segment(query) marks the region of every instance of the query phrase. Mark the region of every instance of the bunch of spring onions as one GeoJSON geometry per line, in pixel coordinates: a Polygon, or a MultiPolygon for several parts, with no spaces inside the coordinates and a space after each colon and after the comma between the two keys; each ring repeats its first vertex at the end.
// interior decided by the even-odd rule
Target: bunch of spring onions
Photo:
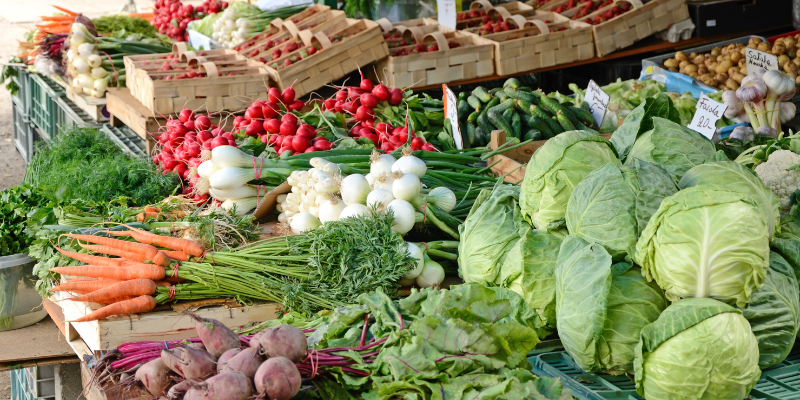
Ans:
{"type": "Polygon", "coordinates": [[[373,153],[369,173],[365,175],[355,173],[342,177],[340,166],[322,158],[312,158],[310,162],[314,169],[292,172],[287,181],[292,187],[292,192],[278,197],[279,222],[288,223],[294,233],[301,233],[329,222],[351,217],[357,217],[374,212],[382,213],[391,210],[394,217],[392,230],[402,235],[406,234],[419,222],[429,222],[453,237],[458,239],[457,226],[460,222],[447,214],[455,208],[457,201],[456,196],[451,189],[442,186],[424,191],[420,179],[426,175],[427,169],[425,162],[418,158],[407,148],[402,157],[396,160],[392,155],[373,153]],[[449,220],[450,224],[441,220],[449,220]]]}
{"type": "Polygon", "coordinates": [[[264,31],[271,22],[276,18],[286,18],[299,12],[308,7],[309,4],[283,7],[275,10],[262,11],[257,7],[245,2],[233,2],[228,8],[224,10],[221,16],[217,18],[213,25],[212,39],[227,48],[232,48],[239,45],[257,33],[264,31]]]}
{"type": "Polygon", "coordinates": [[[108,85],[124,86],[125,79],[123,57],[127,55],[166,53],[172,49],[162,45],[118,39],[113,37],[94,36],[84,24],[77,22],[72,25],[68,41],[69,47],[67,54],[67,75],[72,79],[70,83],[72,88],[77,92],[99,98],[104,96],[108,85]]]}
{"type": "Polygon", "coordinates": [[[796,110],[795,104],[789,102],[795,93],[795,82],[793,78],[783,72],[776,70],[767,71],[761,68],[743,79],[740,87],[735,91],[725,91],[722,96],[724,104],[729,105],[724,114],[729,118],[748,119],[756,134],[777,137],[781,130],[781,124],[789,121],[794,117],[796,110]]]}

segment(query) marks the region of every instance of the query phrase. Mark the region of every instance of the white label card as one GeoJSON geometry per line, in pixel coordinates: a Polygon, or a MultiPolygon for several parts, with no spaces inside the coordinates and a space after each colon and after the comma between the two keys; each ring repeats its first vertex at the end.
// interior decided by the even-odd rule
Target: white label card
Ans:
{"type": "Polygon", "coordinates": [[[454,92],[447,87],[444,83],[442,86],[444,94],[444,108],[445,118],[449,119],[451,124],[451,128],[456,149],[463,149],[463,140],[459,125],[458,109],[457,104],[458,99],[454,92]]]}
{"type": "Polygon", "coordinates": [[[751,48],[746,48],[746,68],[749,75],[759,68],[763,68],[767,70],[779,70],[778,58],[774,55],[751,48]]]}
{"type": "Polygon", "coordinates": [[[691,122],[688,126],[689,128],[698,132],[710,139],[714,136],[716,129],[715,125],[718,120],[721,119],[728,106],[717,102],[708,98],[705,94],[702,94],[696,105],[696,111],[691,122]]]}
{"type": "Polygon", "coordinates": [[[456,29],[457,13],[457,4],[456,0],[437,0],[438,16],[438,24],[448,27],[452,29],[456,29]]]}
{"type": "Polygon", "coordinates": [[[587,102],[591,113],[597,127],[601,125],[609,104],[610,96],[602,90],[603,89],[592,80],[590,80],[583,101],[587,102]]]}

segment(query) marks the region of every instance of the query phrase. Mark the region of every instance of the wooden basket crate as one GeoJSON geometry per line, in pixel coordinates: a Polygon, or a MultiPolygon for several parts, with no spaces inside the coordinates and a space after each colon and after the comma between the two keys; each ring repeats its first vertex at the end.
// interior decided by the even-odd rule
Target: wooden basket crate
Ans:
{"type": "Polygon", "coordinates": [[[444,32],[451,32],[455,30],[438,24],[438,20],[431,18],[423,18],[392,23],[385,18],[374,21],[380,25],[385,40],[391,53],[392,49],[421,42],[422,38],[427,34],[435,31],[444,32]]]}
{"type": "Polygon", "coordinates": [[[594,45],[591,25],[578,21],[574,21],[555,13],[543,11],[535,11],[527,15],[510,15],[501,7],[495,7],[489,13],[499,13],[508,21],[514,21],[513,24],[523,28],[480,36],[484,39],[491,41],[494,46],[495,72],[499,75],[508,75],[531,70],[588,59],[594,57],[594,45]],[[534,36],[523,36],[530,34],[534,36]]]}
{"type": "MultiPolygon", "coordinates": [[[[488,0],[476,0],[471,3],[469,9],[459,13],[457,17],[457,23],[456,28],[459,30],[465,29],[471,27],[475,27],[481,24],[483,17],[473,18],[464,18],[463,15],[468,15],[470,12],[475,11],[482,12],[488,14],[489,10],[495,8],[488,0]]],[[[518,1],[512,1],[514,2],[503,3],[502,7],[512,15],[515,15],[534,11],[533,7],[518,1]]]]}
{"type": "MultiPolygon", "coordinates": [[[[491,166],[491,169],[497,177],[505,175],[504,181],[513,184],[521,183],[525,175],[526,170],[525,166],[530,160],[534,153],[548,141],[546,140],[540,140],[526,144],[491,157],[487,161],[487,165],[491,166]]],[[[495,150],[506,144],[506,132],[502,130],[496,130],[491,132],[490,145],[491,150],[495,150]]],[[[612,133],[599,135],[606,139],[610,139],[612,133]]]]}
{"type": "Polygon", "coordinates": [[[346,26],[346,17],[344,11],[332,10],[326,6],[316,5],[303,12],[286,20],[275,19],[268,30],[255,36],[236,49],[244,56],[255,59],[266,64],[272,61],[271,50],[278,47],[285,41],[291,39],[297,39],[301,31],[307,30],[313,33],[322,32],[330,34],[346,26]],[[318,6],[320,11],[301,17],[297,17],[318,6]],[[274,47],[266,47],[271,41],[274,47]]]}
{"type": "MultiPolygon", "coordinates": [[[[619,0],[616,2],[625,1],[632,5],[633,9],[617,17],[593,27],[597,56],[601,57],[620,49],[627,47],[640,40],[667,29],[673,24],[689,18],[688,8],[685,0],[652,0],[644,5],[638,0],[619,0]]],[[[613,5],[601,9],[589,15],[591,18],[613,6],[613,5]]]]}
{"type": "Polygon", "coordinates": [[[313,55],[299,60],[285,67],[279,67],[286,58],[291,58],[304,49],[300,48],[294,52],[275,61],[278,65],[277,69],[271,64],[265,67],[270,79],[270,84],[282,90],[293,85],[297,97],[303,96],[349,73],[383,58],[388,55],[388,49],[382,35],[378,24],[369,20],[360,20],[346,19],[346,27],[335,32],[332,36],[343,38],[332,42],[326,33],[320,32],[302,31],[299,35],[303,41],[304,45],[322,49],[313,55]]]}
{"type": "MultiPolygon", "coordinates": [[[[404,33],[404,37],[426,45],[436,44],[440,50],[401,56],[391,56],[378,62],[375,67],[375,72],[380,79],[385,80],[387,85],[391,87],[426,86],[473,78],[488,76],[494,74],[494,48],[492,43],[476,35],[453,31],[448,28],[439,26],[438,30],[425,35],[420,39],[418,35],[408,35],[413,28],[409,28],[404,33]],[[448,42],[457,42],[461,47],[450,48],[448,42]]],[[[394,52],[404,49],[413,49],[414,45],[394,48],[394,52]]]]}

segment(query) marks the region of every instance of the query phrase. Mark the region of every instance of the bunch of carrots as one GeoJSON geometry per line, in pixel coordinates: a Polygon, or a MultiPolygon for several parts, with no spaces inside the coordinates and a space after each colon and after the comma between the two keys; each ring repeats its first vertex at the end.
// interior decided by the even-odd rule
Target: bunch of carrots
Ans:
{"type": "Polygon", "coordinates": [[[103,231],[108,234],[130,237],[135,241],[117,239],[103,236],[72,234],[64,234],[79,241],[81,247],[96,253],[114,257],[108,257],[56,249],[65,256],[88,264],[79,266],[53,268],[49,270],[62,275],[77,277],[81,280],[71,280],[53,288],[51,291],[64,291],[79,295],[68,300],[98,303],[105,306],[71,322],[84,322],[97,320],[116,315],[140,313],[150,311],[157,305],[153,295],[159,285],[168,287],[177,282],[174,278],[166,277],[165,269],[174,261],[188,261],[190,257],[203,257],[207,251],[199,243],[185,239],[158,235],[125,225],[130,231],[103,231]],[[84,244],[80,241],[94,244],[84,244]]]}

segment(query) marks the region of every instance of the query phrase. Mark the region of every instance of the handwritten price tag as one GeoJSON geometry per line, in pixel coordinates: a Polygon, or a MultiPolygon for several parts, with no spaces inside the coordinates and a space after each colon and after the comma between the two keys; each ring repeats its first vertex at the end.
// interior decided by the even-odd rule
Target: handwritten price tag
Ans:
{"type": "Polygon", "coordinates": [[[728,106],[709,99],[705,94],[702,94],[696,106],[696,111],[691,122],[688,126],[689,128],[698,132],[710,139],[713,137],[716,130],[715,124],[723,115],[728,106]]]}
{"type": "Polygon", "coordinates": [[[750,48],[746,48],[746,68],[749,76],[759,68],[763,68],[767,70],[779,70],[778,58],[771,54],[750,48]]]}
{"type": "Polygon", "coordinates": [[[591,80],[587,88],[583,101],[588,103],[590,110],[597,127],[600,126],[607,111],[610,99],[609,95],[603,91],[601,87],[591,80]]]}
{"type": "Polygon", "coordinates": [[[452,90],[451,91],[444,83],[442,86],[444,94],[444,108],[445,118],[449,119],[451,124],[454,142],[457,149],[463,149],[463,140],[459,125],[458,109],[457,104],[457,97],[452,90]]]}
{"type": "Polygon", "coordinates": [[[457,0],[437,0],[438,16],[438,24],[448,27],[452,29],[456,29],[457,13],[457,0]]]}

